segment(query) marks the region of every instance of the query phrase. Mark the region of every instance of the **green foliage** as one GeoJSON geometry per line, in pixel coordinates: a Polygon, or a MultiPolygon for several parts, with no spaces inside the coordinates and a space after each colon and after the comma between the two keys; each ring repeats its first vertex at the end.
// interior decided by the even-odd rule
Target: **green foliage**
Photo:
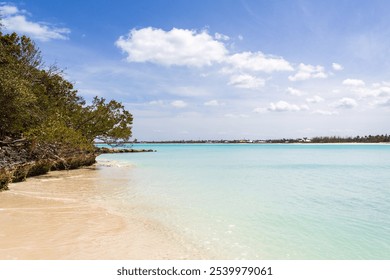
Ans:
{"type": "Polygon", "coordinates": [[[390,135],[385,134],[387,135],[374,135],[350,137],[339,137],[335,136],[331,137],[316,137],[312,139],[312,142],[317,143],[381,143],[390,142],[390,135]]]}
{"type": "Polygon", "coordinates": [[[0,139],[7,136],[16,137],[26,137],[40,143],[50,143],[66,147],[90,150],[95,139],[102,139],[106,141],[113,141],[128,140],[131,136],[132,115],[127,111],[121,103],[113,100],[107,102],[102,98],[95,97],[88,107],[82,97],[78,96],[73,84],[63,78],[62,72],[53,66],[48,70],[43,70],[40,52],[29,38],[25,36],[19,36],[15,33],[3,35],[0,31],[0,139]]]}
{"type": "Polygon", "coordinates": [[[85,112],[80,116],[78,116],[75,128],[81,131],[84,137],[91,141],[96,138],[97,138],[106,142],[114,142],[120,139],[127,140],[131,137],[131,126],[133,118],[129,112],[125,110],[123,105],[113,100],[107,103],[104,98],[95,97],[92,103],[92,105],[85,107],[85,112]]]}
{"type": "Polygon", "coordinates": [[[14,33],[10,35],[2,35],[0,32],[0,102],[1,106],[0,113],[0,136],[8,135],[11,136],[20,134],[24,128],[32,125],[37,121],[36,106],[38,101],[35,93],[38,88],[33,78],[37,71],[36,67],[40,66],[40,59],[39,54],[31,40],[24,36],[20,37],[14,33]]]}
{"type": "Polygon", "coordinates": [[[81,133],[80,131],[72,129],[66,125],[64,121],[59,119],[55,119],[51,120],[50,119],[45,122],[34,128],[26,132],[25,135],[28,139],[34,140],[36,142],[44,144],[54,144],[58,146],[69,149],[73,149],[92,150],[93,146],[91,142],[86,139],[81,133]]]}

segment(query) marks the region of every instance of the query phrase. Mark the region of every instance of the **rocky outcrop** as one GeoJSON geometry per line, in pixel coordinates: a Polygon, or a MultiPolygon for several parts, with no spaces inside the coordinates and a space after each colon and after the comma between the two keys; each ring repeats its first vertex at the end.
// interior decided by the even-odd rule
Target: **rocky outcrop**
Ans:
{"type": "Polygon", "coordinates": [[[0,141],[0,191],[8,189],[8,184],[12,182],[18,182],[23,181],[28,177],[40,175],[44,174],[52,170],[64,170],[75,169],[84,166],[90,166],[96,162],[96,158],[99,154],[112,153],[126,153],[149,152],[155,152],[154,150],[138,149],[114,149],[102,147],[90,152],[67,148],[53,144],[49,144],[43,145],[32,143],[23,139],[13,140],[9,138],[0,141]]]}
{"type": "Polygon", "coordinates": [[[8,184],[11,182],[17,182],[25,180],[28,177],[41,175],[53,170],[75,169],[84,166],[88,166],[96,163],[95,159],[98,154],[95,152],[89,152],[72,149],[66,149],[58,147],[55,145],[35,145],[31,142],[19,140],[13,141],[8,139],[5,141],[0,141],[0,191],[8,189],[8,184]]]}
{"type": "Polygon", "coordinates": [[[100,147],[102,148],[97,148],[97,152],[98,154],[113,153],[130,153],[147,152],[156,152],[155,150],[149,149],[126,149],[122,148],[116,149],[112,148],[100,147]]]}

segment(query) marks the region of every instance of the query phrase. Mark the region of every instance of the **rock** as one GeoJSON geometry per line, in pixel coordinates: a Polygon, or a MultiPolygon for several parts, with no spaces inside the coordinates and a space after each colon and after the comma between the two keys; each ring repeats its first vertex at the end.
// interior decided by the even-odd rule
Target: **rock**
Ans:
{"type": "Polygon", "coordinates": [[[145,149],[115,149],[111,148],[101,147],[102,148],[97,148],[96,151],[98,154],[113,153],[130,153],[147,152],[156,152],[156,150],[148,149],[149,150],[145,149]]]}
{"type": "Polygon", "coordinates": [[[95,163],[95,159],[98,154],[84,151],[64,149],[54,145],[38,146],[32,149],[30,143],[26,142],[22,143],[19,141],[14,145],[10,140],[11,144],[4,144],[6,141],[1,141],[2,145],[0,151],[0,191],[8,189],[7,185],[11,182],[17,182],[24,181],[27,177],[45,174],[51,170],[74,169],[84,166],[88,166],[95,163]]]}

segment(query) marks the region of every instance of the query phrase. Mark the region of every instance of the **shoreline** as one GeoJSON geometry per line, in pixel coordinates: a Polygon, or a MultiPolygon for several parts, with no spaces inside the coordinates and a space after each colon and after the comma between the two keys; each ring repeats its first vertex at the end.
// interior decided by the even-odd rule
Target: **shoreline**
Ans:
{"type": "Polygon", "coordinates": [[[0,144],[0,192],[3,191],[8,190],[8,184],[15,182],[20,182],[26,180],[26,178],[45,174],[51,171],[62,170],[70,170],[90,166],[96,163],[96,157],[102,154],[125,153],[157,152],[155,150],[147,149],[126,149],[120,148],[116,149],[103,147],[96,147],[94,151],[73,151],[64,157],[60,157],[57,153],[61,150],[52,149],[51,154],[49,157],[41,155],[40,157],[32,156],[31,147],[28,146],[26,140],[20,141],[16,142],[2,143],[3,147],[0,144]]]}
{"type": "Polygon", "coordinates": [[[139,143],[134,144],[137,145],[144,146],[148,145],[152,146],[153,145],[302,145],[302,146],[306,145],[310,146],[311,145],[390,145],[390,142],[365,143],[357,142],[339,142],[335,143],[331,142],[327,143],[315,142],[307,142],[305,143],[301,142],[281,143],[252,143],[246,142],[248,143],[225,143],[209,142],[205,143],[201,142],[185,142],[181,143],[179,142],[141,142],[139,143]]]}
{"type": "Polygon", "coordinates": [[[146,260],[179,259],[207,259],[207,256],[182,236],[166,227],[157,221],[142,215],[141,207],[153,207],[153,205],[132,205],[126,208],[121,208],[114,204],[110,192],[122,191],[129,183],[126,179],[126,168],[120,168],[95,165],[90,167],[66,171],[52,171],[47,174],[30,178],[23,182],[9,184],[9,191],[0,193],[0,259],[75,259],[79,260],[88,259],[142,259],[146,260]],[[108,179],[105,173],[112,174],[108,179]]]}

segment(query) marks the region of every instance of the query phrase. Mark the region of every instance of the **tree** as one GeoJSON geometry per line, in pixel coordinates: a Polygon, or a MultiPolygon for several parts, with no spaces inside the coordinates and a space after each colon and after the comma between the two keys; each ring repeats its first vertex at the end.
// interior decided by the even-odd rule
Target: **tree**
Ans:
{"type": "Polygon", "coordinates": [[[101,140],[107,143],[117,143],[121,140],[126,141],[132,136],[131,127],[133,119],[132,115],[126,110],[122,104],[114,100],[108,102],[103,98],[94,97],[92,105],[85,107],[85,110],[81,111],[82,115],[78,116],[75,129],[80,130],[84,137],[85,137],[90,141],[97,139],[101,140]]]}
{"type": "Polygon", "coordinates": [[[37,114],[37,98],[35,94],[36,90],[39,90],[39,86],[34,83],[34,77],[40,64],[40,55],[31,40],[24,36],[20,37],[16,34],[4,35],[0,32],[0,102],[1,106],[0,115],[0,137],[5,135],[14,136],[19,135],[27,128],[35,123],[39,114],[37,114]]]}
{"type": "Polygon", "coordinates": [[[53,143],[59,146],[83,149],[90,149],[95,139],[100,139],[107,142],[114,143],[128,140],[131,136],[131,126],[133,119],[132,115],[126,110],[122,104],[114,100],[107,101],[103,98],[94,97],[91,105],[87,105],[83,98],[78,95],[72,83],[64,79],[62,72],[55,67],[47,69],[42,69],[42,62],[40,52],[32,41],[26,36],[19,36],[15,33],[3,35],[0,31],[0,139],[7,136],[13,138],[26,136],[32,141],[44,143],[53,143]]]}

